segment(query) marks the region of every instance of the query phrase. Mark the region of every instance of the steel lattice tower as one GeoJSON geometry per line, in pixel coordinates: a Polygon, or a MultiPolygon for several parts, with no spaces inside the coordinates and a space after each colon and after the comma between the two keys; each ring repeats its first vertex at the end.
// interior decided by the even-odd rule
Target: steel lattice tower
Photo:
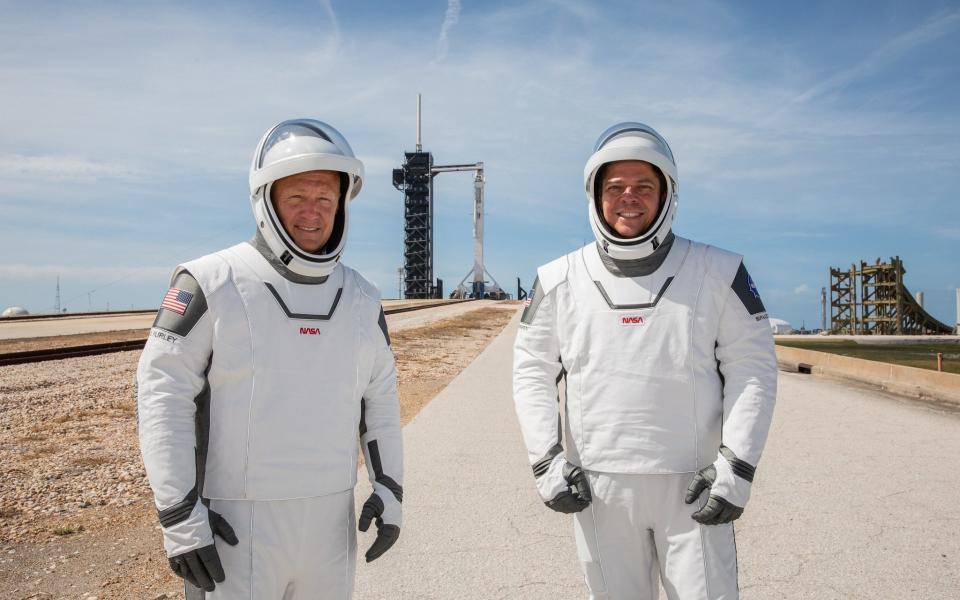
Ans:
{"type": "Polygon", "coordinates": [[[859,332],[855,329],[858,323],[856,317],[856,270],[852,265],[849,271],[832,268],[830,269],[831,283],[830,287],[831,299],[831,314],[830,321],[833,333],[842,334],[855,334],[859,332]]]}
{"type": "Polygon", "coordinates": [[[905,267],[898,256],[883,264],[878,257],[874,265],[861,261],[859,269],[854,265],[847,271],[831,268],[831,332],[839,334],[882,335],[940,335],[953,333],[953,328],[937,320],[924,310],[904,284],[905,267]],[[856,302],[858,287],[860,302],[856,302]]]}
{"type": "Polygon", "coordinates": [[[402,167],[393,171],[393,184],[399,190],[404,192],[404,279],[405,297],[409,299],[433,298],[434,294],[433,285],[433,213],[432,208],[433,194],[432,153],[418,151],[405,153],[405,161],[402,167]]]}
{"type": "Polygon", "coordinates": [[[507,296],[492,277],[493,285],[489,293],[485,289],[484,274],[489,275],[483,264],[483,219],[484,171],[482,162],[468,164],[434,165],[432,153],[423,151],[420,132],[421,112],[421,98],[418,93],[417,104],[417,140],[415,152],[406,152],[404,164],[392,172],[393,186],[404,193],[404,270],[405,299],[439,298],[443,296],[443,282],[439,279],[434,287],[433,280],[433,177],[439,173],[466,171],[474,172],[474,266],[455,291],[456,297],[468,297],[464,283],[472,272],[474,279],[470,297],[481,298],[494,295],[507,296]]]}

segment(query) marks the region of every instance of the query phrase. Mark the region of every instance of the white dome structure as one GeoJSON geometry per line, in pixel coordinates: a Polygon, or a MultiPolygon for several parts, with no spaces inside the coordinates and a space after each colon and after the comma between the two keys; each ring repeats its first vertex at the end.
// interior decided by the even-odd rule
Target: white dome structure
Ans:
{"type": "Polygon", "coordinates": [[[0,312],[0,317],[7,318],[5,317],[25,316],[30,314],[26,309],[18,306],[7,307],[1,314],[0,312]]]}
{"type": "Polygon", "coordinates": [[[770,317],[769,322],[773,335],[787,334],[791,334],[795,332],[794,328],[786,321],[781,319],[771,318],[770,317]]]}

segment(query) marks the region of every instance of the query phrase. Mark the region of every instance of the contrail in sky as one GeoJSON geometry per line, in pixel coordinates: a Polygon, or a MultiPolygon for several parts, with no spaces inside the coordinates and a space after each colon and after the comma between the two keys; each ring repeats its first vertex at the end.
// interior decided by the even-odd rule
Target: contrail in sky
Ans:
{"type": "Polygon", "coordinates": [[[461,5],[459,0],[448,0],[448,4],[438,40],[437,47],[436,62],[441,62],[446,58],[449,46],[448,39],[448,34],[453,27],[458,22],[461,5]]]}
{"type": "Polygon", "coordinates": [[[336,15],[333,9],[332,2],[331,0],[321,0],[322,5],[326,11],[331,23],[333,34],[332,39],[334,48],[339,47],[340,39],[340,30],[336,15]]]}

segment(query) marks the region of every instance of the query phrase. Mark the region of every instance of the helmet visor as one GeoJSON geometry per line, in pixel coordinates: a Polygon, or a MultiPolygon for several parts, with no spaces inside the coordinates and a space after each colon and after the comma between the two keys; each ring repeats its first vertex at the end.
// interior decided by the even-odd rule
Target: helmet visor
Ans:
{"type": "Polygon", "coordinates": [[[675,160],[671,150],[665,139],[661,136],[651,127],[639,122],[623,122],[612,126],[601,134],[594,146],[593,152],[597,152],[613,139],[627,133],[639,133],[649,138],[656,144],[660,146],[659,150],[669,157],[670,161],[675,164],[675,160]]]}
{"type": "Polygon", "coordinates": [[[275,127],[267,136],[260,150],[256,163],[256,168],[262,168],[268,155],[273,148],[282,142],[287,142],[282,147],[286,156],[271,156],[271,161],[296,156],[296,148],[317,147],[312,144],[300,144],[295,142],[304,138],[315,138],[333,146],[346,156],[353,157],[353,152],[347,140],[334,128],[320,121],[309,119],[296,119],[282,122],[275,127]]]}

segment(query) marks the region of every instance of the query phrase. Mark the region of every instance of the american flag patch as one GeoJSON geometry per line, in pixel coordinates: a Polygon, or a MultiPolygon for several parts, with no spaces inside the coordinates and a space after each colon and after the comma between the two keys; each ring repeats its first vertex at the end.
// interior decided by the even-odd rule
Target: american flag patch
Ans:
{"type": "Polygon", "coordinates": [[[532,303],[534,294],[534,290],[531,290],[524,302],[524,308],[529,307],[532,303]]]}
{"type": "Polygon", "coordinates": [[[187,291],[175,287],[169,289],[164,298],[161,304],[161,308],[169,310],[177,313],[183,315],[194,295],[187,291]]]}

